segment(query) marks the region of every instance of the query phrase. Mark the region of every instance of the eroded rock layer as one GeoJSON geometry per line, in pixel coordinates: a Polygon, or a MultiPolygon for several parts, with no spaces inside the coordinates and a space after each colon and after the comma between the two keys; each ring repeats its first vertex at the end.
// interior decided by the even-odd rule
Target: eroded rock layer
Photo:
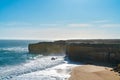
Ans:
{"type": "Polygon", "coordinates": [[[120,44],[77,44],[71,43],[73,44],[69,44],[66,49],[66,53],[68,57],[72,60],[79,61],[85,61],[92,62],[90,61],[101,62],[105,62],[116,63],[120,62],[120,44]]]}
{"type": "Polygon", "coordinates": [[[30,53],[45,54],[46,55],[51,54],[60,54],[65,53],[68,57],[70,60],[79,61],[84,61],[93,62],[91,61],[98,62],[102,62],[119,63],[120,61],[120,40],[118,39],[109,39],[103,40],[97,39],[99,40],[69,40],[63,41],[47,42],[42,42],[34,44],[30,44],[29,47],[29,51],[30,53]]]}
{"type": "Polygon", "coordinates": [[[34,44],[29,44],[29,51],[30,53],[41,54],[46,55],[51,54],[55,54],[62,53],[60,54],[65,53],[65,48],[66,50],[65,45],[66,47],[65,43],[66,45],[65,41],[56,41],[54,42],[42,42],[34,44]]]}

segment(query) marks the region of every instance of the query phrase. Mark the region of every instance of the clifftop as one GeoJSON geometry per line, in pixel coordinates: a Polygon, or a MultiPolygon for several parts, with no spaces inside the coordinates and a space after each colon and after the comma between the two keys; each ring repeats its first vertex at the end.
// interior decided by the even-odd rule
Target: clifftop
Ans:
{"type": "Polygon", "coordinates": [[[120,39],[81,39],[79,40],[66,40],[67,43],[83,43],[96,44],[120,44],[120,39]]]}

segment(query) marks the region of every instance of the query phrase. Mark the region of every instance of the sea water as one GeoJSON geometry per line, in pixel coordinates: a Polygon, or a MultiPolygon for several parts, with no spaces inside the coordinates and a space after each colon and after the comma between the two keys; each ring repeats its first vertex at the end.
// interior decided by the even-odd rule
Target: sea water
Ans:
{"type": "MultiPolygon", "coordinates": [[[[47,56],[31,54],[28,51],[28,44],[33,43],[39,42],[41,41],[33,40],[0,40],[0,80],[65,80],[68,75],[66,74],[68,69],[70,68],[65,68],[65,66],[66,64],[64,60],[64,56],[57,56],[51,55],[53,56],[47,56]],[[62,68],[62,66],[65,70],[60,73],[60,70],[58,70],[62,68]],[[55,60],[51,60],[52,57],[57,57],[57,59],[55,60]],[[59,71],[59,73],[55,72],[58,71],[59,71]],[[59,65],[59,67],[55,67],[57,66],[59,65]]],[[[70,67],[68,66],[66,66],[66,67],[70,67]]]]}

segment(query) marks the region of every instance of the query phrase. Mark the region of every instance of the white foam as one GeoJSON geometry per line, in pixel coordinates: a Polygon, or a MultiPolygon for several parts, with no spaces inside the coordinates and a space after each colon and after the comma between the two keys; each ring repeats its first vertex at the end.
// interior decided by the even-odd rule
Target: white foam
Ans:
{"type": "Polygon", "coordinates": [[[77,66],[76,64],[70,64],[66,62],[65,63],[63,56],[55,56],[53,57],[57,57],[57,59],[55,60],[51,60],[51,59],[53,56],[49,56],[47,57],[43,57],[41,58],[37,57],[33,60],[29,61],[28,62],[21,65],[13,66],[9,67],[5,67],[1,69],[0,70],[1,74],[0,72],[0,80],[65,80],[69,77],[70,77],[69,73],[70,73],[72,67],[77,66]]]}
{"type": "Polygon", "coordinates": [[[0,48],[0,51],[7,51],[20,52],[24,52],[29,50],[25,47],[11,47],[9,48],[0,48]]]}
{"type": "Polygon", "coordinates": [[[18,76],[12,80],[19,80],[23,78],[23,79],[28,80],[67,80],[70,76],[71,69],[76,66],[79,66],[75,64],[62,63],[64,64],[61,64],[51,68],[49,68],[45,70],[38,71],[26,74],[25,74],[18,76]]]}
{"type": "Polygon", "coordinates": [[[34,60],[28,61],[28,62],[21,65],[14,66],[6,67],[0,70],[1,74],[0,72],[0,80],[2,79],[3,80],[8,80],[16,76],[17,76],[29,73],[34,72],[40,70],[45,70],[45,69],[59,64],[63,63],[63,59],[60,57],[59,59],[55,60],[51,60],[51,56],[46,57],[40,58],[34,60]]]}

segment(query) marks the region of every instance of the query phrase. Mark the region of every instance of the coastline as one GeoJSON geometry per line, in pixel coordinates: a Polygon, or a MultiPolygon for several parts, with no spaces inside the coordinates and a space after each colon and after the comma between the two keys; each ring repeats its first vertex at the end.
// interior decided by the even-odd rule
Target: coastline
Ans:
{"type": "Polygon", "coordinates": [[[71,75],[68,80],[120,80],[120,77],[118,73],[111,70],[113,69],[109,67],[100,66],[92,65],[84,65],[82,66],[78,66],[73,68],[71,73],[69,74],[71,75]]]}
{"type": "Polygon", "coordinates": [[[70,74],[72,70],[72,68],[79,66],[82,66],[84,64],[77,64],[69,63],[65,61],[64,63],[60,64],[50,68],[44,69],[46,70],[40,70],[33,72],[21,75],[17,76],[11,79],[15,80],[19,80],[23,79],[28,80],[68,80],[71,75],[70,74]]]}
{"type": "MultiPolygon", "coordinates": [[[[70,75],[72,76],[69,76],[68,80],[120,80],[120,77],[118,73],[113,71],[112,72],[112,68],[106,66],[108,66],[107,64],[113,65],[117,65],[120,61],[119,49],[120,45],[120,40],[114,39],[116,40],[106,39],[100,40],[102,39],[98,40],[72,40],[60,41],[62,40],[51,42],[44,42],[33,44],[29,44],[28,49],[29,49],[29,53],[40,54],[46,55],[50,55],[54,53],[56,54],[54,55],[60,55],[60,53],[64,53],[66,56],[70,61],[81,62],[89,64],[92,64],[90,65],[83,64],[82,66],[78,67],[79,65],[77,67],[73,66],[70,67],[72,68],[68,71],[71,71],[70,75]],[[97,63],[100,66],[96,66],[97,63]]],[[[62,70],[62,69],[59,68],[56,72],[58,71],[58,73],[62,71],[64,71],[63,72],[67,70],[67,68],[62,70]]],[[[64,75],[66,75],[65,73],[64,75]]],[[[68,72],[67,74],[68,75],[68,72]]]]}

